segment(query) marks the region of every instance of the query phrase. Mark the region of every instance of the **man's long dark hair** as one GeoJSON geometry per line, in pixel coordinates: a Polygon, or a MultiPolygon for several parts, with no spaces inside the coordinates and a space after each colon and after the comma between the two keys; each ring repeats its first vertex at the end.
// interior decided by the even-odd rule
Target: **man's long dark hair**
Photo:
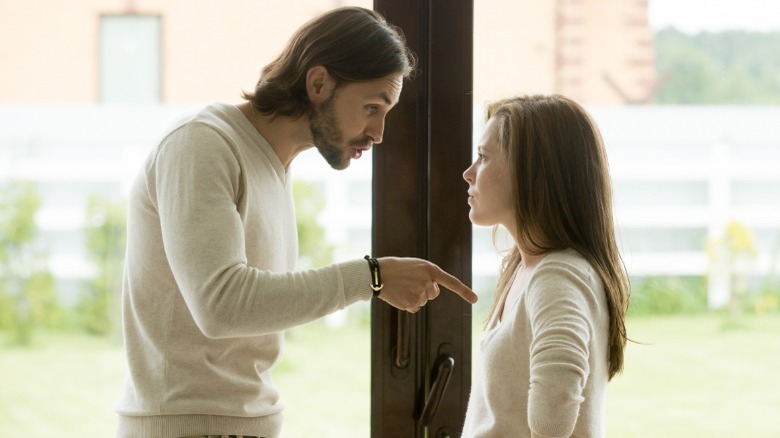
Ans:
{"type": "Polygon", "coordinates": [[[336,81],[338,86],[347,82],[357,82],[378,79],[391,74],[400,74],[407,78],[415,67],[415,57],[408,48],[400,30],[386,22],[384,18],[375,11],[357,7],[343,7],[328,12],[313,19],[302,26],[291,38],[278,58],[263,68],[261,76],[253,93],[244,92],[243,97],[252,102],[256,110],[264,114],[296,117],[308,114],[311,108],[306,89],[306,76],[309,69],[319,65],[326,67],[329,73],[336,81]]]}

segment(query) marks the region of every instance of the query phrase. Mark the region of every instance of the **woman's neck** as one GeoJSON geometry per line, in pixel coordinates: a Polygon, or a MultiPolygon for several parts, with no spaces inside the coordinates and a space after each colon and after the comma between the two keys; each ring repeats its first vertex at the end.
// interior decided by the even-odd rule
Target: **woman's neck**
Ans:
{"type": "Polygon", "coordinates": [[[521,256],[521,261],[518,269],[534,269],[544,257],[547,253],[534,254],[524,250],[518,246],[519,251],[521,256]]]}

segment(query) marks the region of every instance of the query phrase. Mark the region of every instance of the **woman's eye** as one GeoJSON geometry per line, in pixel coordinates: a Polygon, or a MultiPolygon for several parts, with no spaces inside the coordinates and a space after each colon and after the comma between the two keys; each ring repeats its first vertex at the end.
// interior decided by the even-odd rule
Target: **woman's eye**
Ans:
{"type": "Polygon", "coordinates": [[[374,114],[378,111],[378,107],[375,105],[369,105],[367,108],[368,113],[370,114],[374,114]]]}

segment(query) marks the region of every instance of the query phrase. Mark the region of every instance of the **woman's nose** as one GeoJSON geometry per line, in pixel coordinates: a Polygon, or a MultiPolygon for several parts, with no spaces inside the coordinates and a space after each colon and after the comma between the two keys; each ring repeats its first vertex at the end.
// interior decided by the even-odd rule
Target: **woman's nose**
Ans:
{"type": "Polygon", "coordinates": [[[474,163],[473,163],[464,171],[463,176],[464,180],[465,180],[471,184],[473,184],[474,181],[473,177],[473,173],[474,163]]]}

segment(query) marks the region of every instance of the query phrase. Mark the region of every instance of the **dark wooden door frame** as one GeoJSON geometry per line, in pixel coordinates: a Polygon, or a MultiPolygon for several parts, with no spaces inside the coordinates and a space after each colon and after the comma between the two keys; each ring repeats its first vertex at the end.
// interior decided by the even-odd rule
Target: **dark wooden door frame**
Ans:
{"type": "MultiPolygon", "coordinates": [[[[471,227],[466,200],[466,185],[461,175],[472,159],[473,0],[375,0],[374,8],[401,29],[418,58],[418,73],[406,83],[398,107],[387,116],[384,142],[373,153],[373,251],[376,256],[413,256],[431,260],[466,283],[471,284],[471,227]]],[[[462,428],[471,382],[471,305],[443,289],[441,296],[414,315],[402,313],[376,299],[372,306],[372,377],[371,436],[389,438],[418,437],[458,437],[462,428]],[[448,374],[448,383],[436,410],[427,410],[427,422],[420,418],[426,404],[448,374]]]]}

